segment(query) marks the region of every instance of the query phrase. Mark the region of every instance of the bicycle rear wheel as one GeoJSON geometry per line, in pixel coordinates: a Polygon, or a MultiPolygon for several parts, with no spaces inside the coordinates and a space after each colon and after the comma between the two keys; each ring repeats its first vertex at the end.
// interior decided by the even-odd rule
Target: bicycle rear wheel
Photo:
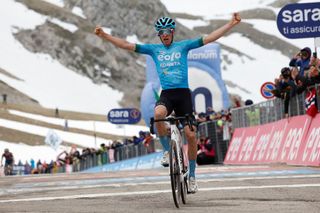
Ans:
{"type": "Polygon", "coordinates": [[[180,171],[181,171],[179,167],[179,160],[178,155],[177,146],[175,141],[171,141],[171,146],[169,158],[170,160],[170,174],[172,193],[175,205],[178,209],[180,206],[181,190],[180,171]]]}

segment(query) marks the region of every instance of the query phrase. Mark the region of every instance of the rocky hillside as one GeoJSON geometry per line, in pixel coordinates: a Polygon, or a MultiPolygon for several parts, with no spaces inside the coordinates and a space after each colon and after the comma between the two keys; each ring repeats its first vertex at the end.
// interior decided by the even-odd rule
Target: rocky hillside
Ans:
{"type": "MultiPolygon", "coordinates": [[[[104,42],[93,34],[94,26],[99,25],[112,29],[112,34],[125,38],[128,36],[136,35],[139,41],[144,42],[159,42],[152,27],[156,17],[166,15],[170,15],[175,18],[194,19],[202,18],[185,14],[170,14],[160,0],[117,0],[99,1],[77,0],[64,0],[64,7],[62,8],[44,1],[36,0],[14,0],[24,5],[31,10],[43,15],[49,17],[46,22],[32,30],[28,29],[19,29],[14,35],[17,40],[28,50],[35,53],[46,53],[73,71],[89,78],[96,84],[106,84],[124,93],[124,97],[122,101],[122,105],[129,106],[139,106],[140,96],[145,80],[145,76],[144,57],[134,53],[129,53],[123,50],[115,48],[111,44],[104,42]],[[50,21],[50,17],[58,20],[75,25],[78,29],[73,33],[50,21]],[[85,18],[72,13],[72,9],[76,6],[82,9],[85,18]]],[[[251,24],[242,23],[236,30],[243,35],[262,47],[269,49],[274,49],[289,57],[292,53],[298,51],[296,47],[274,36],[268,35],[254,29],[251,24]]],[[[183,26],[179,26],[176,38],[178,40],[208,33],[214,29],[224,24],[228,20],[211,20],[209,26],[199,27],[191,30],[183,26]]],[[[257,19],[274,20],[276,16],[273,10],[263,9],[240,11],[243,17],[247,19],[257,19]]],[[[240,56],[246,56],[246,54],[223,44],[222,48],[230,52],[238,54],[240,56]]],[[[30,97],[18,98],[17,102],[25,101],[29,103],[38,103],[30,97]]],[[[279,7],[290,1],[279,0],[270,5],[273,7],[279,7]]],[[[0,86],[9,93],[15,90],[0,82],[0,86]]],[[[233,62],[228,58],[228,54],[224,54],[221,58],[229,64],[233,62]]],[[[233,82],[225,82],[234,87],[238,86],[233,82]]],[[[3,72],[11,73],[9,69],[3,72]]],[[[290,2],[297,2],[293,0],[290,2]]]]}

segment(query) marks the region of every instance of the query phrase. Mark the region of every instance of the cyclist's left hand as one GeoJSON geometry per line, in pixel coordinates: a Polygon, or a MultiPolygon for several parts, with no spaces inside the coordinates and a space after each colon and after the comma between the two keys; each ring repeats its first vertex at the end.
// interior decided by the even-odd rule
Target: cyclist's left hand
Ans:
{"type": "Polygon", "coordinates": [[[232,25],[236,25],[240,23],[241,22],[241,18],[239,13],[233,13],[232,20],[231,21],[232,25]]]}

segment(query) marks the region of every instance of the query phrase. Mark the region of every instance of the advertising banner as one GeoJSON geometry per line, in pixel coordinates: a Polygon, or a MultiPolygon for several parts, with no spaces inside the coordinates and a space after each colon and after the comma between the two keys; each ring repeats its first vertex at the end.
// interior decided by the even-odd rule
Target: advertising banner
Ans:
{"type": "Polygon", "coordinates": [[[224,162],[226,164],[253,164],[276,163],[284,163],[292,165],[303,165],[320,166],[320,116],[319,114],[314,118],[307,115],[293,117],[289,119],[285,119],[269,124],[245,128],[240,128],[235,130],[234,134],[229,146],[224,162]]]}
{"type": "Polygon", "coordinates": [[[113,109],[109,111],[108,116],[108,121],[114,124],[133,124],[138,123],[141,119],[141,114],[139,110],[134,108],[124,108],[120,109],[113,109]]]}
{"type": "Polygon", "coordinates": [[[278,14],[277,19],[277,23],[278,29],[283,36],[290,39],[303,38],[314,38],[319,37],[320,31],[320,6],[319,1],[315,3],[305,3],[289,4],[282,8],[278,14]]]}

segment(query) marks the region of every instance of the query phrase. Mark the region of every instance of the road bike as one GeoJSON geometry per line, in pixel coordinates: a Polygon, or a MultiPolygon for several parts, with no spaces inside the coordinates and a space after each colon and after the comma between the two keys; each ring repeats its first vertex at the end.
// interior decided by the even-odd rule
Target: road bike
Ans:
{"type": "Polygon", "coordinates": [[[182,133],[179,127],[184,122],[186,122],[190,129],[193,131],[192,122],[192,118],[187,115],[184,117],[180,117],[170,116],[164,119],[157,119],[151,118],[150,123],[150,132],[154,135],[154,129],[153,127],[155,122],[170,122],[170,143],[169,158],[170,176],[172,192],[174,202],[176,207],[179,208],[180,206],[180,199],[184,205],[187,203],[187,194],[189,193],[188,188],[188,168],[187,161],[188,163],[187,153],[185,153],[183,148],[182,133]]]}
{"type": "Polygon", "coordinates": [[[9,165],[5,165],[4,170],[4,175],[6,176],[13,175],[13,166],[8,164],[9,165]]]}

